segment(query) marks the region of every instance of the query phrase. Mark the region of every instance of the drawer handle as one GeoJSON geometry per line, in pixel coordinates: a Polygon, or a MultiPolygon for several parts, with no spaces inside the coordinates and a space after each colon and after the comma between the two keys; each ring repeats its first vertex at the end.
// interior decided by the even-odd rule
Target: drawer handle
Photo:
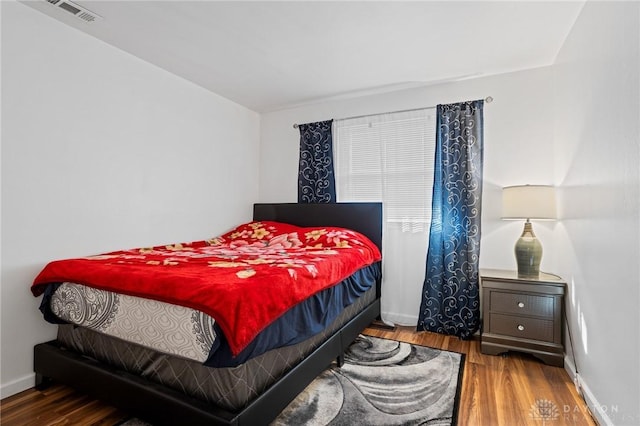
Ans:
{"type": "Polygon", "coordinates": [[[520,308],[524,308],[525,304],[524,302],[518,302],[517,305],[520,308]]]}
{"type": "Polygon", "coordinates": [[[520,331],[524,331],[525,327],[523,325],[519,324],[517,327],[518,330],[520,331]]]}

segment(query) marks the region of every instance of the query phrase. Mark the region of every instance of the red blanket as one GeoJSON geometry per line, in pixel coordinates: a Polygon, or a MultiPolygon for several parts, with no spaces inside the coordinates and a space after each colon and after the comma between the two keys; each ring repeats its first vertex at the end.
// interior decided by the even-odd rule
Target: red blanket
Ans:
{"type": "Polygon", "coordinates": [[[294,305],[316,293],[341,281],[359,269],[380,260],[380,252],[372,242],[359,233],[341,228],[302,228],[275,222],[253,222],[241,226],[226,234],[210,240],[120,251],[82,258],[55,261],[48,264],[35,279],[31,289],[35,297],[42,294],[49,283],[72,282],[110,291],[158,300],[199,310],[213,317],[222,329],[234,355],[238,354],[264,328],[294,305]]]}

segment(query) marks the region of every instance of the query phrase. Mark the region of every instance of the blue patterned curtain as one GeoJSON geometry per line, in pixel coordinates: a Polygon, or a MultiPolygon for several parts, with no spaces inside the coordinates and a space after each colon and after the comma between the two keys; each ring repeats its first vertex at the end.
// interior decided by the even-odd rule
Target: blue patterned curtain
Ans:
{"type": "Polygon", "coordinates": [[[479,284],[479,267],[483,149],[483,100],[437,106],[437,126],[435,164],[432,210],[432,216],[426,265],[426,273],[417,329],[469,338],[480,327],[479,284]]]}
{"type": "Polygon", "coordinates": [[[333,161],[332,132],[332,120],[299,125],[300,135],[300,149],[298,183],[298,203],[336,203],[335,179],[333,161]]]}

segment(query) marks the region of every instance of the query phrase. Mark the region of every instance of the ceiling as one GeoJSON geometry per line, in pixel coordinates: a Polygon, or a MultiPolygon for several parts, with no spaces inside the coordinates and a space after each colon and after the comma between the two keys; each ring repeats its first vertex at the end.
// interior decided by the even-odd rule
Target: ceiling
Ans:
{"type": "Polygon", "coordinates": [[[92,23],[85,22],[43,0],[31,0],[24,3],[105,42],[257,112],[267,112],[329,99],[357,96],[551,65],[585,2],[551,2],[415,1],[411,2],[241,1],[73,1],[104,18],[92,23]]]}

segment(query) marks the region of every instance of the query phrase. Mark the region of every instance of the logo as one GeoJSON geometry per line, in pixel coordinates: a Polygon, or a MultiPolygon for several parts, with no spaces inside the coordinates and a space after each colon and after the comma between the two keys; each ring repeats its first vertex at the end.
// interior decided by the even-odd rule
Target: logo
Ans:
{"type": "Polygon", "coordinates": [[[560,417],[560,413],[558,407],[552,402],[548,400],[544,399],[539,399],[530,407],[529,414],[532,419],[540,421],[544,423],[548,421],[554,421],[560,417]]]}

